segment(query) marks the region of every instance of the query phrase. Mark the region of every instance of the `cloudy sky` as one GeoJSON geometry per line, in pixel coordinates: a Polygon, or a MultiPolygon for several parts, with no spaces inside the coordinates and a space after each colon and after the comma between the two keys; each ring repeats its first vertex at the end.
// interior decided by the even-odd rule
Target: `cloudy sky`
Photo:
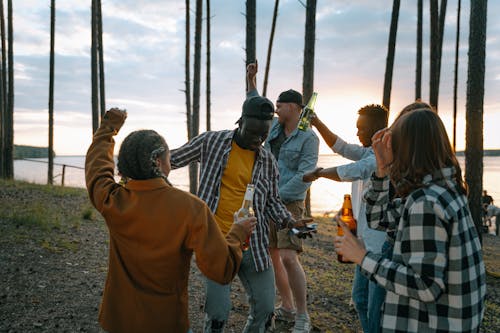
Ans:
{"type": "MultiPolygon", "coordinates": [[[[186,142],[184,74],[185,2],[180,0],[102,0],[107,108],[114,106],[126,108],[129,114],[126,124],[117,138],[118,143],[131,131],[143,128],[154,129],[163,134],[172,149],[186,142]]],[[[365,104],[381,103],[392,4],[392,0],[319,0],[317,7],[315,81],[315,90],[319,93],[316,110],[334,132],[352,142],[357,142],[355,124],[357,110],[365,104]]],[[[56,1],[55,118],[55,150],[57,155],[84,154],[91,141],[92,124],[90,102],[90,0],[56,1]]],[[[47,146],[47,122],[50,22],[50,0],[24,0],[14,2],[15,104],[14,124],[16,144],[47,146]]],[[[212,0],[212,129],[234,128],[245,95],[245,17],[245,1],[212,0]]],[[[301,91],[304,39],[305,9],[298,0],[281,0],[280,5],[267,95],[274,101],[281,91],[291,88],[301,91]]],[[[391,105],[391,119],[403,106],[414,100],[416,20],[417,1],[401,1],[391,105]]],[[[500,136],[497,131],[500,117],[500,22],[494,15],[500,13],[500,1],[489,1],[488,9],[486,79],[485,83],[484,148],[500,148],[500,136]]],[[[453,96],[453,78],[457,1],[448,1],[440,89],[439,112],[449,131],[451,140],[453,96]]],[[[464,149],[469,11],[469,1],[462,1],[460,52],[457,149],[464,149]]],[[[261,66],[257,87],[261,89],[274,1],[258,0],[257,5],[257,56],[261,66]]],[[[424,46],[423,97],[428,99],[428,49],[428,1],[424,1],[424,46]]],[[[205,130],[205,98],[203,94],[200,132],[205,130]]],[[[202,76],[202,94],[205,90],[205,72],[202,76]]],[[[328,149],[322,142],[321,153],[329,153],[328,149]]],[[[203,49],[202,69],[204,72],[205,54],[203,49]]],[[[194,25],[194,9],[190,19],[194,25]]]]}

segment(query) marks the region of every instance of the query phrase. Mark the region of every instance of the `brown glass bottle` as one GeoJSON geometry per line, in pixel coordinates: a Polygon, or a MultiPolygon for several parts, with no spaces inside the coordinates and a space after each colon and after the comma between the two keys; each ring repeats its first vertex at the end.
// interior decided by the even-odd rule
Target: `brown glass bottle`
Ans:
{"type": "MultiPolygon", "coordinates": [[[[356,236],[357,224],[355,219],[354,219],[352,207],[351,197],[349,194],[345,194],[341,212],[340,216],[340,220],[344,222],[349,228],[352,233],[356,236]]],[[[343,229],[338,224],[337,236],[343,236],[344,234],[343,229]]],[[[342,256],[338,254],[338,261],[341,263],[353,263],[350,261],[344,260],[342,256]]]]}
{"type": "MultiPolygon", "coordinates": [[[[237,215],[238,218],[243,218],[254,217],[255,215],[253,208],[253,199],[255,188],[254,184],[248,184],[246,190],[244,197],[243,204],[242,202],[242,207],[238,210],[237,215]]],[[[250,235],[248,235],[241,248],[244,251],[248,250],[250,246],[250,235]]]]}

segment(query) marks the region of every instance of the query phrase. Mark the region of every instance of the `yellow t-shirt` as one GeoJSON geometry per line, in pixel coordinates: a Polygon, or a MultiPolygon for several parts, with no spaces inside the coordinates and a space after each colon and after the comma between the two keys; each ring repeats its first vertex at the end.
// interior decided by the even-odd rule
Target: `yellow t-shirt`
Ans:
{"type": "Polygon", "coordinates": [[[215,218],[218,225],[223,234],[226,235],[230,229],[233,223],[233,214],[241,208],[247,184],[251,182],[253,168],[255,160],[255,152],[250,150],[242,149],[233,141],[231,150],[229,154],[227,164],[223,172],[220,189],[219,203],[215,213],[215,218]]]}

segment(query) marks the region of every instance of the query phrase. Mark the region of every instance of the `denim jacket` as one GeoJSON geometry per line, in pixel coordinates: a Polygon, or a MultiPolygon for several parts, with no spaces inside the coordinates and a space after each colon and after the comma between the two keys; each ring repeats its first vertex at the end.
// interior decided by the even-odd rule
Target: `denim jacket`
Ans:
{"type": "MultiPolygon", "coordinates": [[[[319,140],[315,133],[311,130],[303,131],[296,129],[285,140],[281,146],[278,158],[278,168],[280,176],[279,183],[279,191],[281,199],[285,204],[294,201],[301,201],[305,199],[306,193],[311,184],[310,182],[303,182],[302,178],[305,173],[315,169],[318,159],[319,140]]],[[[265,143],[264,148],[270,151],[271,149],[269,142],[279,135],[283,128],[275,117],[269,135],[265,143]]]]}
{"type": "MultiPolygon", "coordinates": [[[[307,191],[311,184],[310,182],[303,182],[302,178],[304,174],[315,169],[318,160],[319,140],[315,133],[310,129],[303,131],[296,129],[286,139],[281,146],[279,155],[277,159],[279,174],[279,192],[281,199],[284,203],[289,203],[293,201],[301,201],[305,199],[307,191]]],[[[271,149],[269,142],[276,138],[284,128],[278,123],[278,119],[274,118],[269,135],[263,147],[271,152],[271,149]]],[[[247,98],[260,95],[257,90],[253,90],[247,93],[247,98]]]]}

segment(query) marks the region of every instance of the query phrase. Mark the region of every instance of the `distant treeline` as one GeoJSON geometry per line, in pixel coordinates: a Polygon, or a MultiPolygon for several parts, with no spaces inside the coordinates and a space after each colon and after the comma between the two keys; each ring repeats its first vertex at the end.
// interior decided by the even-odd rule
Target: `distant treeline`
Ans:
{"type": "MultiPolygon", "coordinates": [[[[491,149],[487,150],[484,150],[483,152],[483,156],[500,156],[500,149],[491,149]]],[[[465,154],[465,152],[463,151],[459,151],[455,153],[457,154],[455,155],[460,156],[464,156],[465,154]]]]}
{"type": "MultiPolygon", "coordinates": [[[[38,147],[30,146],[18,145],[14,145],[14,152],[13,150],[14,159],[33,158],[48,158],[48,147],[38,147]]],[[[55,152],[54,155],[55,157],[55,152]]]]}

